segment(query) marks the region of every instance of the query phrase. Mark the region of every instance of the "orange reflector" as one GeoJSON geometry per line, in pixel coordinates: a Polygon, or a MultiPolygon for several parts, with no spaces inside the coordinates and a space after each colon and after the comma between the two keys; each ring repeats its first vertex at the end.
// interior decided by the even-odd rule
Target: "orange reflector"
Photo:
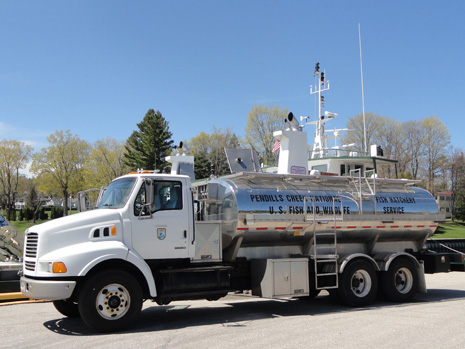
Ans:
{"type": "Polygon", "coordinates": [[[66,273],[67,271],[67,269],[64,263],[62,262],[54,262],[52,266],[52,272],[55,273],[66,273]]]}
{"type": "Polygon", "coordinates": [[[112,236],[116,236],[117,232],[116,233],[116,228],[117,227],[113,226],[111,228],[111,234],[112,236]]]}

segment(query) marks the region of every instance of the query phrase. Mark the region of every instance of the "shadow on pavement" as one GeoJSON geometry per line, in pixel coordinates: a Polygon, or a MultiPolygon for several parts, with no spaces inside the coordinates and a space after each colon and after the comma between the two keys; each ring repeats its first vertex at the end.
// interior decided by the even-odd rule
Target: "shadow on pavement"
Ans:
{"type": "MultiPolygon", "coordinates": [[[[217,324],[226,327],[246,327],[251,321],[281,317],[300,316],[304,315],[311,316],[317,316],[343,312],[366,311],[391,307],[401,307],[425,303],[452,301],[465,298],[465,291],[444,289],[430,289],[427,294],[417,294],[412,301],[405,303],[393,303],[379,298],[372,305],[362,308],[351,308],[340,304],[335,297],[321,295],[314,299],[289,299],[273,300],[256,298],[245,295],[230,295],[217,302],[205,302],[205,307],[191,307],[189,301],[179,301],[166,306],[157,306],[154,302],[152,307],[146,307],[137,318],[131,327],[121,333],[153,332],[180,329],[195,326],[201,326],[217,324]]],[[[44,326],[49,330],[58,334],[76,336],[89,336],[102,334],[89,329],[79,318],[60,318],[45,322],[44,326]]],[[[145,304],[149,305],[149,300],[145,304]]]]}

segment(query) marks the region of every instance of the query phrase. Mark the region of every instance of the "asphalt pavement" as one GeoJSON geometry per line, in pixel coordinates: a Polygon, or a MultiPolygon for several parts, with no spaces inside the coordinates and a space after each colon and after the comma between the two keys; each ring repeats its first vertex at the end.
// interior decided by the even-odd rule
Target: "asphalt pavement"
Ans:
{"type": "Polygon", "coordinates": [[[112,334],[102,334],[92,331],[79,319],[63,318],[50,302],[22,303],[11,305],[0,305],[1,323],[1,335],[0,348],[196,348],[374,348],[465,348],[465,273],[457,273],[427,275],[428,294],[419,294],[410,303],[396,304],[378,298],[371,306],[364,308],[349,308],[340,304],[325,292],[313,300],[286,299],[274,300],[256,298],[247,294],[231,295],[217,301],[178,301],[165,306],[160,306],[147,300],[139,317],[126,331],[112,334]]]}

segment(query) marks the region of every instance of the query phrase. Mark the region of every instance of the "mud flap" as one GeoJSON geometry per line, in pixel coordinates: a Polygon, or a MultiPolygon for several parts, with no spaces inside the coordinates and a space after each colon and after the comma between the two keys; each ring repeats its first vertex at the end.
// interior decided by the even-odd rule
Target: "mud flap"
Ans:
{"type": "Polygon", "coordinates": [[[418,276],[418,292],[421,293],[427,293],[426,281],[425,276],[424,266],[424,262],[423,260],[419,260],[419,269],[417,266],[418,276]]]}

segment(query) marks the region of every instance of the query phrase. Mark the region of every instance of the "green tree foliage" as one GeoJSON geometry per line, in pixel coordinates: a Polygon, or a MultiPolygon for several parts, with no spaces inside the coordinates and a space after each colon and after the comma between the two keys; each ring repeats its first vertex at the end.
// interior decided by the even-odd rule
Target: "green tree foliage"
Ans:
{"type": "Polygon", "coordinates": [[[196,179],[200,179],[207,178],[210,176],[211,168],[211,164],[207,153],[204,153],[200,152],[202,153],[197,153],[194,158],[194,174],[196,179]]]}
{"type": "MultiPolygon", "coordinates": [[[[87,175],[85,165],[88,160],[90,148],[89,144],[85,141],[80,139],[77,135],[72,135],[69,130],[65,131],[59,130],[47,137],[49,145],[47,148],[43,148],[40,152],[33,155],[33,161],[31,167],[31,172],[37,176],[36,180],[39,190],[45,193],[52,194],[61,194],[64,201],[66,203],[71,194],[75,194],[79,191],[85,189],[86,184],[84,179],[87,175]]],[[[64,207],[64,212],[67,216],[67,205],[65,203],[64,207]]]]}
{"type": "Polygon", "coordinates": [[[465,220],[465,156],[463,150],[457,148],[453,150],[450,160],[450,165],[449,169],[450,173],[450,184],[451,192],[453,193],[452,198],[453,202],[452,203],[453,219],[456,218],[456,219],[465,220]]]}
{"type": "Polygon", "coordinates": [[[160,112],[149,109],[141,122],[137,124],[139,130],[132,133],[126,142],[125,147],[126,151],[124,155],[124,164],[128,166],[131,170],[143,169],[148,170],[159,170],[166,173],[169,168],[169,164],[165,161],[165,157],[169,155],[172,148],[173,139],[171,140],[172,134],[169,130],[168,122],[164,118],[160,112]]]}
{"type": "Polygon", "coordinates": [[[231,128],[227,128],[224,130],[213,127],[213,132],[210,134],[202,132],[197,136],[193,137],[190,141],[185,144],[185,148],[188,150],[189,154],[194,155],[194,169],[196,178],[207,178],[211,173],[211,167],[213,164],[214,174],[215,175],[219,176],[231,173],[228,165],[224,149],[236,149],[240,147],[239,140],[231,128]]]}
{"type": "Polygon", "coordinates": [[[32,152],[32,147],[22,142],[14,140],[5,140],[5,139],[0,142],[0,192],[5,205],[7,217],[11,216],[10,212],[14,212],[14,204],[18,191],[18,187],[21,177],[18,170],[26,168],[32,152]]]}
{"type": "Polygon", "coordinates": [[[457,192],[455,197],[454,198],[454,205],[452,218],[458,220],[465,221],[465,190],[461,190],[457,192]]]}
{"type": "Polygon", "coordinates": [[[113,179],[131,171],[124,163],[124,154],[125,148],[123,142],[110,138],[96,141],[93,145],[87,166],[90,169],[87,181],[89,187],[99,187],[108,185],[113,179]]]}
{"type": "Polygon", "coordinates": [[[266,165],[274,165],[275,159],[272,150],[275,140],[273,136],[273,132],[284,128],[286,119],[289,112],[287,109],[281,109],[277,106],[270,107],[266,106],[255,105],[248,114],[248,118],[245,130],[245,142],[258,152],[262,162],[266,165]]]}
{"type": "Polygon", "coordinates": [[[26,203],[26,209],[27,209],[32,213],[32,217],[29,218],[29,216],[26,218],[27,220],[32,219],[34,224],[38,218],[38,216],[41,206],[43,202],[40,197],[38,193],[37,194],[36,186],[32,181],[29,189],[27,198],[26,203]]]}

